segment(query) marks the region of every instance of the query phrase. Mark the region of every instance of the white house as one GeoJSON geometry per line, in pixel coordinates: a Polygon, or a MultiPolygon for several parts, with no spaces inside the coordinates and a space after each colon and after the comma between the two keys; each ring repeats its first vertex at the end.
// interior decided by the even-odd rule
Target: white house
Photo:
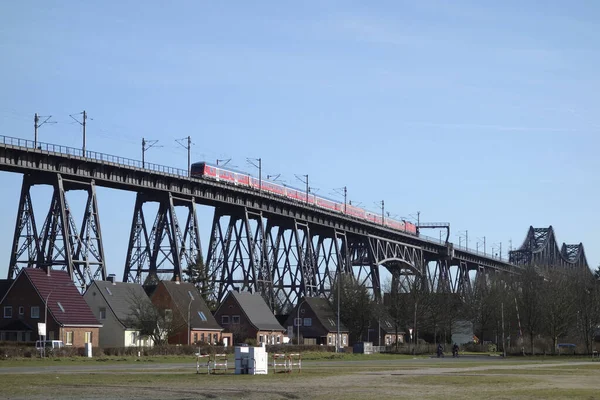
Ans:
{"type": "Polygon", "coordinates": [[[85,300],[102,325],[99,336],[99,347],[106,348],[110,347],[153,346],[152,339],[146,336],[141,336],[139,331],[132,326],[131,319],[133,307],[139,307],[140,302],[146,303],[149,307],[152,303],[141,285],[133,283],[114,282],[114,277],[110,276],[108,281],[94,281],[84,294],[85,300]]]}

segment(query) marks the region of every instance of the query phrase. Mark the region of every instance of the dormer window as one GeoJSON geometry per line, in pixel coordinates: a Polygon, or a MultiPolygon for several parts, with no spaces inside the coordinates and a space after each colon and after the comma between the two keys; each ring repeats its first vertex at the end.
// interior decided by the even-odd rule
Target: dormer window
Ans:
{"type": "Polygon", "coordinates": [[[57,304],[62,312],[63,312],[64,314],[65,310],[61,303],[59,302],[57,302],[57,304]]]}

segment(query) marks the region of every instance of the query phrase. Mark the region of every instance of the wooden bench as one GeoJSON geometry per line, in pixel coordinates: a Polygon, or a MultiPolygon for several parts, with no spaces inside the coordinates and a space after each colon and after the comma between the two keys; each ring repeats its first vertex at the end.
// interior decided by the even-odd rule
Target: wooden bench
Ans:
{"type": "Polygon", "coordinates": [[[207,373],[210,373],[210,355],[206,354],[204,354],[196,353],[197,360],[196,367],[197,374],[201,373],[200,372],[201,367],[207,368],[207,373]]]}
{"type": "Polygon", "coordinates": [[[209,361],[208,373],[210,374],[211,372],[216,373],[214,372],[220,370],[226,372],[228,368],[228,355],[226,354],[214,354],[211,361],[209,361]]]}
{"type": "Polygon", "coordinates": [[[273,364],[272,362],[274,373],[278,373],[278,366],[279,368],[279,372],[290,372],[290,367],[288,363],[288,356],[285,354],[280,354],[273,354],[273,364]]]}
{"type": "Polygon", "coordinates": [[[294,366],[298,368],[298,372],[301,372],[301,367],[302,363],[301,354],[299,353],[292,353],[288,355],[288,361],[289,371],[292,372],[294,366]]]}

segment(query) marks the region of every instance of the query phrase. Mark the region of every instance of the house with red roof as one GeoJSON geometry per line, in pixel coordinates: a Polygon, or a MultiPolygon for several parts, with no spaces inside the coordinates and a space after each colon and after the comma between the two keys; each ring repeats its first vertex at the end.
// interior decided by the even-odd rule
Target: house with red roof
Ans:
{"type": "Polygon", "coordinates": [[[23,268],[0,300],[0,341],[34,341],[43,339],[38,334],[39,323],[46,323],[47,340],[62,340],[66,346],[83,347],[85,343],[91,343],[94,347],[98,346],[100,324],[66,271],[36,268],[23,268]]]}

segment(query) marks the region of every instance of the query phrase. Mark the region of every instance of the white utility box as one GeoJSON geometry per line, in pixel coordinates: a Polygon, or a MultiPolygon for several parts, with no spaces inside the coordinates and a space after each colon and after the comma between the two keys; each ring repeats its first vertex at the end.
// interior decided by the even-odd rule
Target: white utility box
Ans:
{"type": "Polygon", "coordinates": [[[235,374],[247,374],[251,375],[264,374],[268,374],[268,354],[265,347],[255,347],[235,346],[235,374]]]}

